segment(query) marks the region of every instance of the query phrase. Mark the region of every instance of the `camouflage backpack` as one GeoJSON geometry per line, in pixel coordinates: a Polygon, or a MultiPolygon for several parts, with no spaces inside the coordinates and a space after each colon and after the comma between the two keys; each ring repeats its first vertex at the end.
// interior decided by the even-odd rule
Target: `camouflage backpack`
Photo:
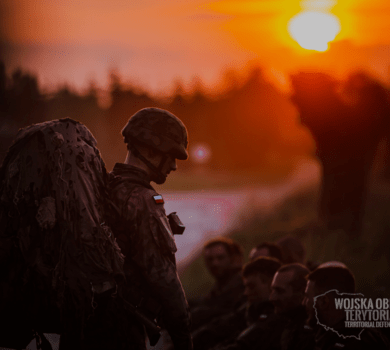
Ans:
{"type": "Polygon", "coordinates": [[[30,338],[32,330],[48,333],[60,333],[78,339],[82,337],[83,326],[94,308],[94,292],[112,288],[123,276],[123,257],[110,229],[104,222],[110,209],[106,192],[108,177],[104,163],[96,146],[96,140],[85,126],[71,119],[61,119],[33,125],[19,131],[13,144],[9,149],[0,171],[0,312],[6,324],[0,332],[0,346],[15,347],[26,346],[25,342],[30,338]]]}

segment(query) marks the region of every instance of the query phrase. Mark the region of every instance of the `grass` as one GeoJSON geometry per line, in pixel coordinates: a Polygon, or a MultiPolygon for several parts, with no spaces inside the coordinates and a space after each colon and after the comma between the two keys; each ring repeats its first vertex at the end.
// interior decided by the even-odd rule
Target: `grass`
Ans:
{"type": "MultiPolygon", "coordinates": [[[[390,256],[390,190],[381,186],[377,186],[372,189],[366,205],[365,226],[362,236],[352,239],[343,230],[327,231],[315,225],[317,218],[318,191],[314,189],[299,193],[292,197],[288,198],[274,215],[264,220],[259,213],[243,219],[240,227],[225,234],[241,244],[247,257],[251,248],[263,241],[275,241],[287,234],[299,237],[306,249],[306,259],[319,263],[334,260],[341,261],[349,267],[355,275],[357,286],[357,291],[370,298],[381,297],[388,297],[390,292],[389,264],[390,256]]],[[[183,286],[189,298],[196,298],[206,293],[213,283],[212,279],[207,272],[201,255],[181,274],[183,286]]]]}

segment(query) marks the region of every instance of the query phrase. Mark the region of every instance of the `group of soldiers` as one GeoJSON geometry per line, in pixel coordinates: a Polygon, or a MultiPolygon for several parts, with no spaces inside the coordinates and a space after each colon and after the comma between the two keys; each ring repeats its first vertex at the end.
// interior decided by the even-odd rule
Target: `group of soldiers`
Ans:
{"type": "MultiPolygon", "coordinates": [[[[342,262],[327,262],[317,265],[305,262],[305,249],[299,240],[288,235],[275,243],[264,242],[253,248],[249,255],[249,262],[244,264],[245,259],[242,247],[234,241],[225,237],[214,238],[204,245],[203,255],[206,266],[216,283],[208,294],[196,300],[187,301],[177,273],[175,258],[176,247],[173,233],[182,226],[180,220],[165,213],[163,199],[149,183],[163,184],[169,174],[177,168],[176,159],[187,160],[187,131],[180,119],[166,111],[154,108],[146,108],[133,115],[122,131],[128,152],[124,163],[117,163],[110,175],[110,197],[116,208],[116,214],[110,223],[119,246],[125,257],[124,270],[127,282],[118,290],[123,300],[129,301],[152,320],[156,320],[169,336],[164,346],[169,349],[221,350],[270,349],[292,350],[329,349],[388,349],[390,343],[386,336],[377,329],[365,329],[358,340],[361,329],[345,327],[345,315],[343,311],[335,309],[335,295],[325,293],[334,289],[341,293],[355,293],[355,279],[351,270],[342,262]],[[317,301],[314,308],[315,298],[323,294],[327,295],[317,301]]],[[[153,346],[153,333],[144,320],[125,313],[123,318],[118,317],[119,311],[105,304],[114,301],[112,288],[100,294],[101,314],[95,313],[96,319],[85,332],[83,348],[100,349],[144,349],[146,335],[153,346]]]]}
{"type": "MultiPolygon", "coordinates": [[[[151,181],[162,184],[170,172],[176,170],[176,159],[187,159],[187,133],[185,127],[178,118],[166,111],[155,109],[144,109],[134,115],[122,131],[128,150],[128,154],[124,164],[116,164],[111,174],[110,193],[118,208],[118,219],[113,222],[112,227],[125,258],[125,271],[127,275],[127,288],[123,288],[126,298],[138,305],[137,297],[143,300],[147,297],[156,299],[161,308],[156,319],[170,336],[165,348],[204,350],[210,349],[218,350],[273,349],[289,350],[332,349],[388,349],[390,345],[388,338],[380,330],[372,329],[345,328],[345,312],[335,309],[335,294],[325,292],[336,290],[340,293],[355,293],[355,279],[351,270],[342,262],[325,262],[317,265],[305,262],[305,249],[297,238],[289,236],[282,238],[275,243],[263,242],[251,250],[248,263],[244,264],[245,259],[242,247],[230,238],[221,237],[210,240],[204,245],[203,254],[206,267],[215,280],[215,284],[208,294],[196,300],[187,301],[177,273],[174,254],[176,250],[173,234],[176,225],[167,217],[163,207],[163,199],[150,185],[151,181]],[[321,299],[315,298],[325,294],[321,299]]],[[[143,348],[145,335],[142,330],[148,328],[138,320],[131,318],[139,338],[132,336],[124,344],[134,349],[143,348]]],[[[107,348],[112,348],[113,335],[109,334],[107,348]]]]}
{"type": "Polygon", "coordinates": [[[340,293],[355,293],[355,279],[351,270],[343,263],[336,261],[325,262],[321,264],[305,263],[305,250],[300,241],[292,236],[286,236],[275,243],[263,242],[251,250],[248,263],[242,265],[243,257],[242,250],[234,240],[224,237],[213,238],[204,245],[203,254],[206,267],[215,280],[215,285],[207,295],[196,300],[190,301],[192,321],[192,335],[195,350],[220,350],[281,349],[285,350],[354,349],[390,349],[390,343],[385,333],[378,329],[346,328],[345,312],[335,307],[336,290],[340,293]]]}
{"type": "MultiPolygon", "coordinates": [[[[355,282],[352,272],[344,264],[337,262],[323,263],[311,271],[305,264],[305,251],[296,239],[288,236],[275,244],[265,242],[252,249],[247,265],[240,245],[228,238],[214,238],[205,244],[203,254],[207,268],[215,280],[215,285],[207,295],[197,300],[187,300],[177,272],[175,256],[176,248],[174,232],[182,233],[184,226],[175,214],[166,215],[163,197],[155,191],[150,182],[163,184],[169,174],[177,169],[177,160],[187,160],[188,137],[186,128],[179,118],[167,111],[156,108],[145,108],[134,114],[122,130],[128,153],[123,163],[117,163],[110,174],[107,191],[112,209],[107,220],[114,236],[118,255],[124,265],[113,270],[111,278],[92,275],[98,265],[102,269],[104,257],[94,256],[92,260],[77,253],[63,263],[78,262],[81,275],[91,286],[93,294],[92,311],[81,324],[83,329],[70,330],[64,326],[79,321],[71,312],[62,312],[59,331],[61,335],[60,350],[73,349],[93,350],[122,349],[145,350],[147,337],[151,346],[156,343],[161,329],[165,330],[170,340],[166,346],[176,350],[279,349],[288,350],[303,349],[389,349],[388,340],[377,330],[364,330],[360,341],[353,336],[341,337],[319,324],[318,319],[341,333],[345,331],[343,315],[334,308],[334,296],[330,295],[314,309],[314,298],[332,289],[347,293],[355,293],[355,282]],[[96,265],[90,268],[91,261],[96,265]]],[[[2,203],[4,215],[0,219],[5,221],[11,213],[4,203],[15,201],[13,191],[25,175],[21,174],[26,165],[20,156],[2,169],[10,193],[3,192],[2,203]]],[[[26,320],[24,337],[15,341],[13,327],[10,322],[9,334],[0,337],[6,343],[0,345],[20,349],[25,348],[34,333],[42,348],[49,347],[43,336],[46,329],[34,329],[32,334],[26,320]]],[[[33,228],[40,234],[45,230],[55,228],[55,218],[50,218],[56,207],[41,206],[37,215],[38,223],[28,226],[27,234],[33,228]]],[[[20,242],[20,231],[15,231],[11,222],[0,236],[3,242],[20,242]]],[[[86,159],[78,155],[75,164],[84,171],[87,166],[96,166],[96,158],[86,159]]],[[[62,157],[59,151],[66,141],[57,131],[51,139],[56,153],[62,157]]],[[[47,262],[42,259],[28,265],[29,270],[39,269],[47,262]]],[[[87,175],[82,182],[87,198],[91,193],[87,175]]],[[[95,237],[94,245],[105,239],[105,248],[108,253],[109,238],[95,237]]],[[[61,279],[68,291],[73,281],[70,274],[67,280],[61,279]]],[[[54,167],[64,178],[68,168],[54,167]]],[[[87,237],[80,237],[75,247],[83,240],[89,250],[87,237]]],[[[86,207],[76,214],[83,218],[86,207]]],[[[23,255],[25,247],[19,246],[19,250],[23,255]]],[[[35,212],[27,218],[34,219],[35,212]]],[[[30,160],[30,169],[35,163],[30,160]]],[[[78,141],[85,138],[77,136],[78,141]]]]}
{"type": "Polygon", "coordinates": [[[176,267],[174,233],[182,233],[184,227],[176,213],[166,215],[163,197],[154,190],[151,183],[163,184],[170,172],[177,169],[176,159],[187,160],[188,137],[186,128],[180,119],[168,111],[156,108],[145,108],[132,115],[121,132],[128,152],[123,162],[117,163],[110,173],[106,171],[94,138],[85,126],[71,119],[64,119],[35,124],[20,130],[0,169],[0,220],[2,228],[0,232],[0,312],[5,323],[0,326],[0,347],[24,350],[34,336],[40,349],[52,348],[43,333],[60,333],[60,350],[69,349],[75,350],[146,349],[146,338],[152,345],[157,342],[161,328],[167,331],[175,349],[192,350],[189,309],[176,267]]]}

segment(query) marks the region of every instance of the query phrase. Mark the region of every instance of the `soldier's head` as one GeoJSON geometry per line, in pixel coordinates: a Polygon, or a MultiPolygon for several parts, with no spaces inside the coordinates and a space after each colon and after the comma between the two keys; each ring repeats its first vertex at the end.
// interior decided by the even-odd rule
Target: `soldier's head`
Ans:
{"type": "Polygon", "coordinates": [[[271,284],[271,291],[270,300],[273,304],[275,308],[275,313],[282,314],[290,311],[301,305],[304,295],[306,284],[306,275],[310,272],[304,265],[297,263],[293,263],[282,266],[276,273],[271,284]]]}
{"type": "Polygon", "coordinates": [[[203,249],[203,254],[206,266],[213,277],[217,280],[222,280],[226,278],[232,274],[239,266],[242,255],[243,257],[242,249],[239,245],[230,238],[222,237],[217,237],[206,242],[203,249]]]}
{"type": "Polygon", "coordinates": [[[186,128],[180,119],[171,113],[165,110],[157,108],[144,108],[134,114],[122,130],[122,133],[129,152],[126,162],[134,165],[140,165],[150,176],[151,180],[159,184],[164,183],[169,173],[177,169],[176,159],[184,160],[188,158],[187,145],[188,147],[188,137],[186,128]]]}
{"type": "Polygon", "coordinates": [[[343,310],[336,310],[334,298],[337,294],[333,292],[327,293],[332,290],[336,290],[340,293],[355,293],[355,279],[351,271],[343,264],[339,262],[328,262],[321,265],[307,276],[307,282],[303,304],[305,306],[308,316],[308,324],[313,326],[317,323],[315,310],[314,307],[314,299],[317,312],[317,317],[321,318],[321,323],[331,325],[328,323],[338,322],[339,319],[344,317],[343,310]]]}
{"type": "Polygon", "coordinates": [[[260,301],[264,301],[268,300],[270,295],[271,289],[271,283],[276,272],[281,266],[280,261],[274,258],[266,257],[259,257],[244,265],[242,273],[244,286],[245,288],[244,293],[247,298],[249,303],[260,301]]]}
{"type": "Polygon", "coordinates": [[[283,262],[287,264],[292,263],[299,263],[303,264],[305,260],[306,252],[304,246],[299,238],[292,236],[288,235],[283,237],[276,242],[279,247],[281,248],[283,257],[283,262]]]}
{"type": "Polygon", "coordinates": [[[277,244],[269,242],[262,242],[252,249],[249,254],[249,260],[251,261],[258,257],[270,257],[278,259],[280,261],[282,261],[282,251],[280,247],[277,244]]]}

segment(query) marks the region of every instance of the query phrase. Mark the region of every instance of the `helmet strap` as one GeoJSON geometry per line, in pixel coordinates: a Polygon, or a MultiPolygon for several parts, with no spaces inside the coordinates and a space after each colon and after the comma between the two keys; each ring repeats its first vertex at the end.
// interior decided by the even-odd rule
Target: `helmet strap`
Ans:
{"type": "Polygon", "coordinates": [[[153,171],[157,177],[157,181],[162,182],[164,182],[166,178],[161,171],[168,157],[164,154],[161,155],[163,155],[161,160],[159,166],[157,167],[150,162],[146,157],[144,157],[134,145],[134,144],[129,143],[128,146],[129,150],[131,151],[133,155],[139,159],[153,171]]]}

